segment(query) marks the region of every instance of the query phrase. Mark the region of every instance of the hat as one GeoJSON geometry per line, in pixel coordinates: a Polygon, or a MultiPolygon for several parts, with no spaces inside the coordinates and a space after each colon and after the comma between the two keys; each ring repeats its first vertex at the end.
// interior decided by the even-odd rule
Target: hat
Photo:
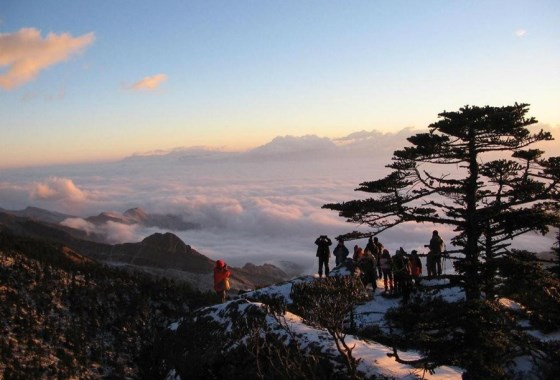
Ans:
{"type": "Polygon", "coordinates": [[[216,263],[216,267],[219,268],[223,268],[225,266],[225,262],[222,260],[217,260],[216,263]]]}

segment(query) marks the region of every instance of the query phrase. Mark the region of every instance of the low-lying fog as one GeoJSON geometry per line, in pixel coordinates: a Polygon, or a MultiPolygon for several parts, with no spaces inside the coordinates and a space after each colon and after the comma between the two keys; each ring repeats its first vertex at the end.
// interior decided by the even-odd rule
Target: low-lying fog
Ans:
{"type": "MultiPolygon", "coordinates": [[[[4,170],[0,171],[0,207],[11,210],[34,206],[83,218],[107,211],[121,212],[138,206],[150,213],[179,215],[187,222],[196,223],[201,228],[184,231],[174,231],[179,237],[203,254],[213,259],[224,258],[230,265],[241,266],[247,262],[258,264],[266,262],[292,261],[301,265],[308,274],[316,271],[314,239],[324,233],[331,237],[357,229],[356,225],[347,223],[334,212],[321,209],[322,204],[352,200],[365,195],[354,191],[360,182],[381,178],[388,171],[384,166],[389,163],[393,151],[406,145],[406,138],[417,131],[406,129],[396,134],[383,134],[376,132],[360,132],[335,141],[314,136],[278,138],[266,145],[245,153],[228,153],[197,148],[181,149],[163,154],[138,155],[112,163],[4,170]]],[[[406,250],[417,249],[422,253],[435,226],[430,224],[410,224],[381,233],[379,237],[392,253],[401,246],[406,250]]],[[[139,241],[150,234],[162,230],[112,222],[96,227],[80,219],[72,219],[66,223],[86,230],[102,229],[112,243],[139,241]]],[[[518,247],[541,251],[548,251],[553,243],[553,234],[544,237],[528,234],[515,241],[518,247]]],[[[439,226],[440,233],[447,242],[452,237],[450,228],[439,226]]],[[[350,249],[354,244],[365,245],[365,241],[347,242],[350,249]]]]}

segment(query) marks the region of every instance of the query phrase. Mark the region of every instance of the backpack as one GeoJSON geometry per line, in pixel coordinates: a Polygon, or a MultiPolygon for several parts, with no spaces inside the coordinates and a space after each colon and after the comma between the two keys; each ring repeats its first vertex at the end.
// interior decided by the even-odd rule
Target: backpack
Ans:
{"type": "Polygon", "coordinates": [[[395,256],[393,261],[394,263],[394,269],[395,273],[402,274],[407,274],[408,272],[409,264],[408,260],[404,255],[400,254],[395,256]]]}

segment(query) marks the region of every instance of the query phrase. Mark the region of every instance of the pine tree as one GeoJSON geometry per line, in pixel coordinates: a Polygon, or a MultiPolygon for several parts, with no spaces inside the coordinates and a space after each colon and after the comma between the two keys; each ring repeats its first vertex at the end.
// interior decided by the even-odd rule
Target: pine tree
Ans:
{"type": "Polygon", "coordinates": [[[550,268],[550,271],[554,274],[555,274],[557,279],[560,279],[560,228],[559,226],[556,236],[556,240],[552,248],[552,249],[554,253],[553,264],[550,268]]]}
{"type": "MultiPolygon", "coordinates": [[[[372,198],[326,205],[322,207],[338,211],[348,221],[371,226],[372,233],[351,232],[344,238],[362,238],[374,235],[403,223],[429,223],[452,226],[457,235],[452,238],[454,264],[466,293],[466,300],[458,305],[449,305],[450,310],[462,309],[461,315],[467,315],[456,327],[462,334],[461,347],[451,355],[463,354],[462,362],[467,370],[464,378],[488,378],[489,374],[497,375],[501,373],[504,359],[516,354],[502,349],[506,328],[497,303],[492,301],[497,279],[508,281],[508,273],[504,270],[503,259],[510,255],[509,247],[513,238],[531,231],[546,233],[550,226],[559,226],[558,204],[560,199],[560,157],[543,158],[544,152],[531,148],[532,144],[552,139],[551,135],[543,131],[532,133],[527,129],[538,121],[526,116],[528,109],[527,103],[501,107],[476,107],[466,106],[455,112],[442,112],[440,120],[430,125],[428,133],[420,133],[408,138],[410,145],[394,152],[391,164],[386,166],[394,170],[384,178],[362,183],[357,190],[372,194],[372,198]],[[497,360],[489,361],[487,353],[503,352],[497,360]]],[[[428,359],[437,357],[437,350],[429,349],[428,359]]]]}
{"type": "Polygon", "coordinates": [[[412,145],[396,151],[388,167],[394,170],[384,178],[362,183],[357,190],[373,194],[373,198],[326,205],[322,207],[338,211],[351,222],[369,225],[374,231],[370,233],[351,233],[346,236],[360,238],[374,235],[400,224],[410,222],[426,222],[453,226],[457,234],[452,240],[456,257],[455,267],[463,277],[467,300],[481,300],[482,283],[491,293],[495,276],[494,260],[508,252],[507,248],[514,237],[530,231],[547,232],[550,225],[558,225],[558,214],[552,211],[560,198],[560,157],[542,158],[544,152],[526,148],[538,142],[553,139],[549,132],[530,133],[528,127],[538,122],[534,117],[526,117],[528,110],[527,103],[502,107],[486,107],[466,106],[455,112],[444,112],[439,115],[442,119],[430,125],[428,133],[419,133],[407,139],[412,145]]]}

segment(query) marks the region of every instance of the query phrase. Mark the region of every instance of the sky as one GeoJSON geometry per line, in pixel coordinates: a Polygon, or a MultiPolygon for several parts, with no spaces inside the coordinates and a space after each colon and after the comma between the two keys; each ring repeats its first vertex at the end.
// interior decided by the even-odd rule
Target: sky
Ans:
{"type": "Polygon", "coordinates": [[[437,120],[438,112],[455,110],[467,104],[501,106],[518,102],[531,104],[530,114],[551,129],[560,126],[560,23],[560,4],[556,1],[219,1],[154,1],[2,0],[0,6],[0,168],[29,168],[55,164],[113,161],[137,153],[171,150],[180,147],[202,146],[229,151],[241,151],[265,144],[278,136],[316,136],[336,139],[361,130],[395,133],[408,127],[422,128],[437,120]]]}

